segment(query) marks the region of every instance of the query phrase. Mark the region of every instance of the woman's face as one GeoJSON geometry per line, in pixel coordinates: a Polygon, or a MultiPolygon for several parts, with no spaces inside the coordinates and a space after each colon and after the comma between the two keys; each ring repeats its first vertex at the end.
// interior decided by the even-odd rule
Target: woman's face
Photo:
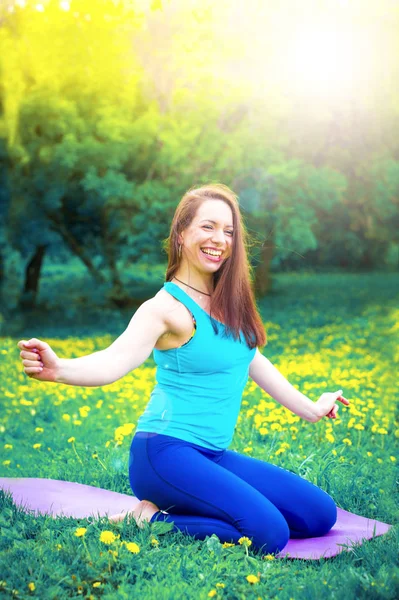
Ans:
{"type": "Polygon", "coordinates": [[[186,260],[189,264],[201,272],[216,272],[227,258],[231,255],[233,235],[233,216],[232,211],[228,204],[223,201],[210,199],[202,202],[197,211],[192,222],[179,236],[179,242],[182,246],[182,261],[186,260]]]}

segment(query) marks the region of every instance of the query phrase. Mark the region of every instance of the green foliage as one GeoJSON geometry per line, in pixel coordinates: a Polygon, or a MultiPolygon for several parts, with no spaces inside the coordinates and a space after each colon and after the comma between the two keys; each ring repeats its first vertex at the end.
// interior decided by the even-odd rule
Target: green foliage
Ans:
{"type": "MultiPolygon", "coordinates": [[[[360,268],[396,268],[398,264],[398,206],[397,119],[394,107],[395,92],[388,77],[376,85],[369,67],[366,83],[359,79],[355,95],[343,99],[338,93],[319,99],[316,80],[314,94],[295,88],[296,74],[285,74],[283,61],[275,66],[281,43],[288,53],[298,13],[287,0],[274,9],[262,3],[242,9],[224,0],[216,4],[210,0],[143,3],[81,0],[78,9],[62,10],[58,2],[43,2],[43,11],[32,0],[23,7],[12,3],[0,15],[0,137],[7,152],[0,157],[10,199],[3,213],[11,246],[27,262],[37,250],[38,240],[46,245],[46,255],[75,254],[97,281],[112,287],[115,295],[122,295],[120,265],[138,261],[155,264],[163,259],[162,240],[167,236],[172,212],[184,192],[190,187],[211,181],[222,181],[238,193],[253,241],[252,260],[256,266],[263,245],[270,243],[274,250],[273,269],[327,265],[360,268]]],[[[397,24],[398,14],[384,1],[363,14],[377,29],[384,14],[397,24]]],[[[396,71],[396,42],[386,30],[384,41],[391,50],[384,58],[385,69],[396,71]]],[[[357,35],[357,15],[347,6],[346,19],[357,35]]],[[[317,2],[305,19],[320,12],[317,2]]]]}

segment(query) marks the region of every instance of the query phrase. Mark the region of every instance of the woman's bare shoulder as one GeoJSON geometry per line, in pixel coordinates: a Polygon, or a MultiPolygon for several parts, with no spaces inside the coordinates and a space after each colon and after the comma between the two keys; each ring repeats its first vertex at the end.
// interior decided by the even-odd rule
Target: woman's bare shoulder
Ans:
{"type": "Polygon", "coordinates": [[[151,298],[141,305],[146,305],[146,309],[155,316],[162,319],[167,325],[172,325],[185,313],[184,308],[181,303],[170,294],[163,289],[161,289],[151,298]]]}

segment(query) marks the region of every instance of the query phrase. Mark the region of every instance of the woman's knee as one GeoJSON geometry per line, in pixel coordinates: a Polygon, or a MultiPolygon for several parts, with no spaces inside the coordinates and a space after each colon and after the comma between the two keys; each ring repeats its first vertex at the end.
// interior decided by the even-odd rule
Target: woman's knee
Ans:
{"type": "Polygon", "coordinates": [[[288,524],[281,514],[281,518],[270,520],[264,520],[257,525],[256,534],[253,538],[253,542],[255,547],[265,554],[281,552],[288,542],[290,537],[290,532],[288,524]]]}
{"type": "Polygon", "coordinates": [[[315,537],[323,536],[329,532],[336,522],[337,518],[337,507],[333,499],[325,491],[323,494],[323,502],[320,502],[318,509],[314,514],[312,530],[312,535],[315,537]]]}

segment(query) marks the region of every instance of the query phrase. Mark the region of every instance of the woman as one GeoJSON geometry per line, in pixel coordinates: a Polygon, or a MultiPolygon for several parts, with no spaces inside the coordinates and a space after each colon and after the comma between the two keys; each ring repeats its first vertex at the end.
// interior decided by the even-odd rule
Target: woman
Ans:
{"type": "MultiPolygon", "coordinates": [[[[187,191],[175,212],[168,241],[169,262],[164,286],[155,296],[141,305],[120,337],[104,350],[75,359],[60,359],[47,343],[36,339],[18,342],[26,374],[39,380],[82,386],[102,386],[116,381],[143,363],[153,351],[157,366],[157,382],[145,411],[140,418],[130,447],[129,477],[132,490],[140,501],[131,513],[140,527],[146,521],[163,520],[175,523],[173,528],[203,539],[214,532],[222,541],[237,542],[243,535],[252,539],[254,547],[266,553],[282,551],[289,538],[317,537],[326,534],[336,522],[336,504],[327,493],[294,473],[263,461],[229,450],[240,407],[242,393],[249,376],[273,398],[307,421],[315,423],[325,416],[335,419],[338,408],[336,401],[349,404],[340,391],[322,394],[315,404],[291,385],[257,348],[266,344],[266,337],[251,289],[244,228],[235,194],[225,185],[213,184],[187,191]]],[[[124,519],[126,512],[109,517],[115,521],[124,519]]]]}

